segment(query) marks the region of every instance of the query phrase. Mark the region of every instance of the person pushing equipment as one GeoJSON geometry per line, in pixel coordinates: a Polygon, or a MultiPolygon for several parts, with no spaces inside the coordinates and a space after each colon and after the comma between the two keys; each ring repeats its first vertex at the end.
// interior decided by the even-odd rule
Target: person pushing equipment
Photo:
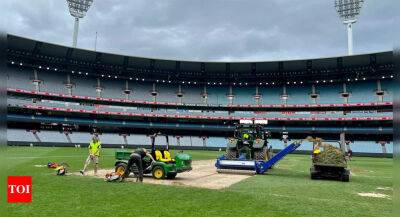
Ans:
{"type": "Polygon", "coordinates": [[[83,170],[80,171],[81,174],[84,175],[87,167],[91,161],[95,163],[94,172],[95,176],[97,174],[99,159],[100,152],[101,148],[101,143],[98,137],[94,135],[88,147],[89,151],[89,155],[85,162],[83,170]]]}
{"type": "Polygon", "coordinates": [[[137,164],[136,165],[138,169],[138,173],[139,173],[136,181],[144,182],[143,181],[143,162],[144,157],[148,156],[152,161],[152,163],[155,161],[153,157],[145,148],[141,148],[134,151],[130,156],[126,170],[125,169],[124,173],[121,178],[121,181],[128,177],[131,171],[130,170],[133,164],[137,164]]]}

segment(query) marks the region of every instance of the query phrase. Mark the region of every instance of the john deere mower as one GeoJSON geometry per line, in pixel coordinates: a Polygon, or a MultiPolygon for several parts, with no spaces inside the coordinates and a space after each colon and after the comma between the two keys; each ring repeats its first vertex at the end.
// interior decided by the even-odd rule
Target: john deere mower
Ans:
{"type": "MultiPolygon", "coordinates": [[[[164,178],[172,179],[176,177],[177,173],[179,173],[192,170],[192,159],[191,155],[183,153],[176,154],[175,158],[172,158],[169,149],[169,140],[167,135],[163,135],[166,139],[166,146],[164,147],[155,145],[155,138],[159,135],[163,134],[155,134],[151,136],[151,153],[156,162],[154,162],[148,157],[144,157],[143,168],[143,174],[151,174],[156,179],[166,179],[164,178]]],[[[115,163],[115,173],[122,175],[126,169],[130,156],[133,152],[126,150],[117,150],[115,153],[116,162],[115,163]]],[[[138,174],[138,170],[136,164],[133,164],[131,170],[136,177],[138,174]]]]}

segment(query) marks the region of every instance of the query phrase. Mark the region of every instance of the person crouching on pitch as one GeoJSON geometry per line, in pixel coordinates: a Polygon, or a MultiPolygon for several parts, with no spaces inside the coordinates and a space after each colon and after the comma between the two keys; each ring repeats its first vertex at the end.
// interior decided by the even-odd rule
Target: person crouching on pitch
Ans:
{"type": "Polygon", "coordinates": [[[121,178],[121,181],[128,177],[131,171],[132,170],[130,170],[133,164],[137,164],[136,165],[138,169],[138,173],[139,173],[136,181],[139,182],[137,181],[143,182],[143,160],[145,156],[148,156],[152,161],[153,164],[154,160],[154,159],[145,148],[141,148],[136,150],[130,155],[130,157],[127,167],[124,173],[121,178]]]}
{"type": "Polygon", "coordinates": [[[83,175],[85,175],[86,169],[88,165],[89,165],[91,161],[94,162],[95,166],[94,167],[94,174],[97,175],[98,166],[99,162],[99,158],[101,147],[101,143],[98,137],[94,135],[88,147],[89,151],[89,155],[85,162],[83,170],[82,170],[79,172],[83,175]]]}

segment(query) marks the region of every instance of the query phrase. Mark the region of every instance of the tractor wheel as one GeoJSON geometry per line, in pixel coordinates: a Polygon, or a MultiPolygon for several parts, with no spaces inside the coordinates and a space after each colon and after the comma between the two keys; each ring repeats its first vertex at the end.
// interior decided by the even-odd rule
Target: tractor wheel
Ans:
{"type": "Polygon", "coordinates": [[[121,176],[124,174],[127,167],[127,164],[125,163],[118,163],[115,168],[115,173],[116,173],[121,176]]]}
{"type": "Polygon", "coordinates": [[[167,179],[174,179],[176,177],[177,173],[168,173],[167,175],[167,179]]]}
{"type": "Polygon", "coordinates": [[[160,166],[155,166],[152,170],[152,176],[156,179],[163,179],[165,177],[165,173],[164,169],[160,166]]]}
{"type": "Polygon", "coordinates": [[[236,159],[236,150],[228,149],[226,149],[225,158],[229,160],[236,159]]]}
{"type": "Polygon", "coordinates": [[[268,149],[265,145],[262,150],[256,151],[254,153],[254,159],[257,160],[266,160],[270,159],[268,157],[268,149]]]}
{"type": "Polygon", "coordinates": [[[340,178],[342,182],[349,182],[349,172],[346,170],[345,169],[343,173],[342,173],[340,178]]]}
{"type": "Polygon", "coordinates": [[[313,166],[312,168],[311,166],[310,171],[310,178],[313,179],[313,180],[318,178],[318,173],[313,166]]]}

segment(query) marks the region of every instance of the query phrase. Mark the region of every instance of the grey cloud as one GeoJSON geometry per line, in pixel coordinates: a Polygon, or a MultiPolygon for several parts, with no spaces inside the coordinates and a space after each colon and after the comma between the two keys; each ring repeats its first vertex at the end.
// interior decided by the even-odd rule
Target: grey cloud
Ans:
{"type": "MultiPolygon", "coordinates": [[[[346,30],[333,8],[333,0],[206,0],[95,0],[85,18],[81,19],[78,46],[87,49],[94,49],[95,32],[98,31],[98,42],[97,47],[100,51],[130,55],[174,59],[219,61],[224,60],[252,61],[286,59],[313,58],[346,54],[347,44],[346,30]]],[[[73,21],[69,14],[65,0],[29,0],[23,1],[5,0],[0,12],[6,21],[1,23],[1,27],[14,34],[64,45],[71,45],[73,21]]],[[[366,0],[358,23],[354,26],[355,52],[360,53],[388,50],[392,49],[394,37],[400,30],[394,27],[400,18],[396,8],[400,8],[400,1],[392,0],[379,1],[375,0],[366,0]]]]}

